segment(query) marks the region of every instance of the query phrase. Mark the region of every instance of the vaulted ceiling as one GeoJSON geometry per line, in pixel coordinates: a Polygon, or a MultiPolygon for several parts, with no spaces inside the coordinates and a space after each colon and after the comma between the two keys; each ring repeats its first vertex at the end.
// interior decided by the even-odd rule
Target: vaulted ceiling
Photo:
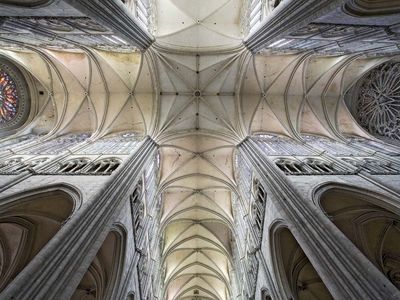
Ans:
{"type": "Polygon", "coordinates": [[[165,270],[165,300],[189,299],[195,292],[205,299],[229,300],[231,290],[232,266],[231,241],[234,237],[232,206],[232,197],[238,194],[233,162],[236,145],[246,137],[257,132],[268,132],[301,139],[301,134],[317,134],[339,139],[346,135],[369,136],[355,121],[344,104],[343,95],[365,72],[386,60],[381,58],[367,58],[356,55],[322,57],[311,53],[289,54],[273,54],[266,51],[253,55],[243,46],[240,19],[242,0],[158,0],[156,43],[144,53],[136,52],[110,52],[83,47],[72,50],[45,49],[36,47],[0,50],[0,54],[13,60],[27,69],[35,80],[37,88],[45,93],[37,99],[38,115],[24,128],[22,132],[48,133],[49,137],[72,132],[93,132],[92,139],[116,132],[135,131],[143,135],[150,135],[160,145],[161,163],[159,188],[163,201],[161,225],[164,242],[162,253],[162,266],[165,270]]]}

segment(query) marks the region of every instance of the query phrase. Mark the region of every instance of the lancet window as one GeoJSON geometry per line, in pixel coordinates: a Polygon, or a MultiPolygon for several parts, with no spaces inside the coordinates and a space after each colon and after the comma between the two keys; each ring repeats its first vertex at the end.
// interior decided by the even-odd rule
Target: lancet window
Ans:
{"type": "Polygon", "coordinates": [[[326,152],[334,156],[341,156],[362,155],[366,153],[358,149],[355,149],[350,146],[337,141],[326,138],[320,136],[310,135],[304,135],[303,138],[308,144],[316,148],[326,152]]]}
{"type": "Polygon", "coordinates": [[[397,147],[392,145],[372,140],[365,139],[359,138],[350,138],[351,142],[357,145],[365,147],[377,152],[392,156],[400,156],[400,148],[397,147]]]}
{"type": "Polygon", "coordinates": [[[11,149],[11,148],[15,150],[15,149],[25,145],[37,138],[38,136],[33,134],[29,134],[23,136],[6,140],[0,142],[0,152],[2,152],[11,149]]]}
{"type": "Polygon", "coordinates": [[[255,229],[257,237],[257,238],[261,238],[263,229],[264,217],[265,213],[265,209],[267,198],[267,193],[266,193],[264,188],[260,182],[259,180],[255,179],[253,183],[254,201],[252,206],[253,222],[255,229]]]}
{"type": "Polygon", "coordinates": [[[86,167],[90,164],[90,159],[86,158],[76,158],[67,161],[60,164],[58,170],[55,172],[62,174],[75,174],[80,172],[86,167]]]}
{"type": "Polygon", "coordinates": [[[29,169],[32,169],[37,166],[41,165],[47,161],[48,159],[47,157],[43,157],[41,158],[33,159],[25,161],[24,161],[21,163],[12,168],[10,171],[14,173],[20,173],[29,169]]]}
{"type": "Polygon", "coordinates": [[[380,160],[373,158],[367,158],[357,159],[353,158],[351,159],[347,158],[343,158],[343,160],[352,165],[358,168],[358,170],[364,170],[371,174],[376,175],[393,175],[400,174],[400,168],[392,163],[390,162],[380,160]]]}
{"type": "Polygon", "coordinates": [[[108,137],[105,137],[95,141],[80,151],[80,153],[85,154],[111,154],[118,155],[128,154],[134,150],[138,143],[139,139],[134,133],[124,133],[122,134],[116,135],[108,137]]]}
{"type": "Polygon", "coordinates": [[[87,173],[96,174],[109,175],[118,168],[121,163],[121,160],[117,158],[105,158],[95,162],[91,165],[87,171],[87,173]]]}
{"type": "Polygon", "coordinates": [[[341,170],[336,167],[333,163],[328,163],[322,160],[318,159],[306,159],[304,162],[306,167],[313,173],[324,174],[332,174],[340,172],[341,170]]]}
{"type": "Polygon", "coordinates": [[[147,201],[147,204],[149,207],[152,206],[157,188],[157,180],[158,160],[158,153],[154,158],[150,165],[147,169],[145,173],[144,181],[145,189],[145,193],[147,201]]]}
{"type": "Polygon", "coordinates": [[[252,295],[254,295],[256,287],[257,282],[258,270],[259,263],[254,253],[248,253],[247,256],[247,276],[249,284],[249,289],[252,295]]]}
{"type": "Polygon", "coordinates": [[[243,157],[240,153],[238,153],[235,158],[236,172],[236,177],[238,186],[240,191],[242,195],[245,199],[249,200],[250,196],[251,189],[251,185],[252,171],[250,167],[243,157]]]}
{"type": "Polygon", "coordinates": [[[349,174],[353,171],[334,163],[325,161],[317,158],[308,158],[302,161],[296,161],[298,160],[283,158],[285,159],[279,159],[275,161],[276,165],[287,175],[322,175],[345,174],[349,174]]]}
{"type": "Polygon", "coordinates": [[[56,155],[61,153],[74,146],[75,146],[84,141],[91,135],[87,133],[82,133],[80,134],[70,134],[39,143],[31,147],[20,152],[22,154],[39,154],[56,155]]]}
{"type": "Polygon", "coordinates": [[[312,150],[303,144],[292,139],[269,135],[257,135],[254,139],[260,146],[263,150],[266,155],[274,156],[275,155],[312,155],[312,150]]]}
{"type": "Polygon", "coordinates": [[[132,225],[134,230],[135,240],[138,242],[139,239],[142,234],[142,221],[144,217],[144,204],[142,200],[142,185],[143,185],[142,181],[140,181],[135,188],[131,196],[130,202],[131,204],[132,225]]]}
{"type": "Polygon", "coordinates": [[[23,158],[21,157],[15,157],[13,158],[12,158],[5,160],[0,163],[0,172],[2,173],[6,173],[8,172],[17,166],[20,165],[23,160],[23,158]]]}
{"type": "Polygon", "coordinates": [[[285,174],[290,175],[296,175],[303,174],[307,173],[307,171],[303,164],[295,160],[289,159],[279,159],[275,161],[275,163],[281,171],[282,170],[285,174]]]}

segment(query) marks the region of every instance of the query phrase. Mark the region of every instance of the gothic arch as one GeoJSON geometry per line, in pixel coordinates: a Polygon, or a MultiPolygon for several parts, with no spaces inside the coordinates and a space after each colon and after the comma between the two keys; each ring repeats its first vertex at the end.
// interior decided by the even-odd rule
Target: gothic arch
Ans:
{"type": "Polygon", "coordinates": [[[13,279],[39,252],[52,238],[73,213],[76,206],[75,200],[76,196],[63,187],[54,187],[45,189],[33,191],[2,199],[0,218],[0,259],[1,263],[0,274],[0,290],[3,290],[13,279]]]}
{"type": "Polygon", "coordinates": [[[333,299],[325,285],[322,281],[319,275],[303,251],[288,227],[283,222],[278,220],[272,225],[270,230],[271,236],[271,252],[273,259],[274,269],[280,290],[284,298],[291,299],[300,300],[319,299],[317,300],[333,299]]]}
{"type": "Polygon", "coordinates": [[[396,287],[400,289],[400,251],[397,246],[400,242],[400,212],[398,205],[394,206],[392,205],[395,201],[367,190],[363,190],[346,186],[331,185],[321,188],[317,194],[317,200],[319,205],[322,210],[345,236],[386,276],[396,287]]]}
{"type": "Polygon", "coordinates": [[[94,299],[98,300],[107,299],[116,299],[119,291],[119,283],[120,283],[124,265],[126,241],[126,230],[119,224],[112,227],[88,269],[71,298],[73,300],[89,300],[94,299]]]}
{"type": "Polygon", "coordinates": [[[272,300],[271,296],[270,295],[270,291],[269,293],[268,289],[264,288],[261,291],[261,300],[272,300]]]}

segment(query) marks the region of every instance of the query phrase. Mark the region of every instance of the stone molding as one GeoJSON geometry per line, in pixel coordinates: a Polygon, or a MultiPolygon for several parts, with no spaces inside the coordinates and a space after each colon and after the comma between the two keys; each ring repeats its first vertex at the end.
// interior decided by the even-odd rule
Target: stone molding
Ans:
{"type": "Polygon", "coordinates": [[[153,39],[147,31],[138,24],[133,17],[124,6],[122,2],[117,0],[87,0],[83,1],[73,0],[64,0],[69,4],[94,20],[100,24],[113,30],[113,32],[117,33],[126,39],[128,43],[135,45],[140,49],[143,50],[147,49],[152,43],[153,39]]]}
{"type": "Polygon", "coordinates": [[[27,0],[29,1],[23,0],[4,0],[0,2],[3,5],[7,5],[19,7],[30,8],[39,8],[51,5],[52,4],[59,2],[61,0],[27,0]]]}
{"type": "Polygon", "coordinates": [[[266,46],[276,41],[280,38],[293,32],[305,26],[325,13],[330,11],[340,6],[344,2],[340,0],[288,0],[281,3],[271,14],[265,21],[258,30],[245,39],[244,43],[249,50],[254,53],[260,50],[266,46]]]}
{"type": "Polygon", "coordinates": [[[107,234],[115,219],[123,208],[149,159],[157,148],[155,142],[147,136],[134,154],[132,154],[99,191],[86,201],[80,210],[71,218],[23,271],[18,276],[0,295],[0,298],[9,299],[69,299],[87,269],[91,263],[107,234]]]}
{"type": "Polygon", "coordinates": [[[315,208],[312,208],[308,202],[302,199],[295,189],[271,161],[267,158],[252,139],[248,138],[239,145],[240,150],[259,175],[261,180],[266,184],[277,201],[274,203],[280,211],[291,228],[293,234],[334,297],[338,299],[398,299],[399,291],[362,255],[357,254],[354,245],[344,240],[337,230],[322,214],[318,214],[315,208]]]}
{"type": "Polygon", "coordinates": [[[376,16],[394,14],[400,13],[400,6],[399,1],[395,0],[350,0],[343,5],[343,11],[347,14],[358,17],[376,16]]]}

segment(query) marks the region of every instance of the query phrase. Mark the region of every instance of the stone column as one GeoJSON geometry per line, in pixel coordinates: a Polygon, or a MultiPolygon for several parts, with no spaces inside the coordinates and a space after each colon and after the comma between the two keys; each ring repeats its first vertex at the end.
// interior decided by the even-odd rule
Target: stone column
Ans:
{"type": "Polygon", "coordinates": [[[143,170],[157,149],[156,143],[147,136],[138,147],[114,173],[103,187],[89,199],[85,203],[59,231],[4,291],[0,295],[0,299],[16,299],[20,300],[27,299],[50,299],[69,300],[98,251],[107,235],[112,224],[122,209],[138,181],[143,170]]]}
{"type": "Polygon", "coordinates": [[[343,4],[343,0],[285,0],[280,4],[252,34],[247,37],[244,43],[253,54],[283,37],[307,25],[314,20],[323,15],[338,8],[343,4]]]}
{"type": "Polygon", "coordinates": [[[336,227],[326,216],[300,195],[273,162],[269,160],[260,148],[252,139],[248,138],[239,145],[239,150],[259,175],[264,184],[268,186],[275,199],[274,204],[280,211],[288,224],[292,233],[327,287],[335,299],[399,299],[400,292],[336,227]]]}

